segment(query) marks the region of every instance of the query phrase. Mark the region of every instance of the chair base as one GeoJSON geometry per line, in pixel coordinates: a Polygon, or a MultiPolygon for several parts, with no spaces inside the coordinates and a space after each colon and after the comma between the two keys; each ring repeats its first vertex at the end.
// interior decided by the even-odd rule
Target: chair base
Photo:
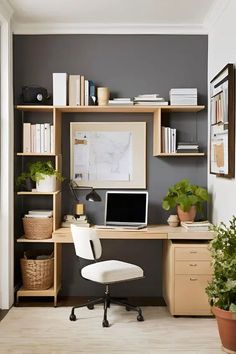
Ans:
{"type": "Polygon", "coordinates": [[[109,287],[107,284],[106,287],[105,293],[103,297],[99,298],[89,301],[86,303],[76,306],[73,307],[69,318],[72,321],[76,321],[75,310],[75,309],[87,306],[88,308],[92,310],[93,309],[95,304],[102,303],[103,303],[104,309],[104,314],[102,324],[103,327],[109,327],[109,323],[107,319],[107,309],[111,307],[109,306],[113,303],[125,307],[127,311],[133,310],[137,312],[138,312],[137,321],[144,321],[143,315],[142,314],[142,310],[138,307],[122,301],[118,301],[117,299],[113,298],[110,296],[109,287]]]}

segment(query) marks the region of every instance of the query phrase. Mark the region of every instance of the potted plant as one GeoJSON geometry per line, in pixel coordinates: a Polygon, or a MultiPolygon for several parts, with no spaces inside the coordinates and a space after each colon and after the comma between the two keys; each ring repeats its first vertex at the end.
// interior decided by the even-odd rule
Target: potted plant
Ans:
{"type": "Polygon", "coordinates": [[[26,179],[30,178],[31,180],[36,182],[36,190],[39,192],[54,192],[56,189],[56,181],[57,179],[61,181],[63,180],[63,178],[59,172],[54,168],[51,161],[36,161],[38,162],[31,163],[28,168],[28,172],[23,172],[17,179],[17,186],[22,185],[22,184],[26,179]]]}
{"type": "Polygon", "coordinates": [[[233,216],[228,226],[222,222],[217,226],[213,226],[212,229],[215,235],[214,239],[210,243],[210,249],[212,258],[213,274],[212,279],[209,283],[206,289],[206,292],[208,296],[210,305],[212,306],[212,311],[216,318],[223,348],[228,353],[236,352],[236,216],[233,216]]]}
{"type": "Polygon", "coordinates": [[[203,210],[203,203],[208,200],[208,194],[207,190],[197,185],[190,184],[189,179],[183,179],[169,188],[167,193],[163,200],[162,205],[163,209],[168,210],[172,209],[177,207],[177,213],[179,217],[180,221],[194,221],[197,211],[202,212],[203,210]]]}

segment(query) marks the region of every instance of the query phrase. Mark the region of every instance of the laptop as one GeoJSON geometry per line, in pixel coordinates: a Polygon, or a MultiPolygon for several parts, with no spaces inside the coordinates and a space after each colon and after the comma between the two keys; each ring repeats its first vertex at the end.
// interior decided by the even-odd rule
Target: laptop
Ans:
{"type": "Polygon", "coordinates": [[[115,228],[140,229],[147,227],[148,211],[148,191],[106,191],[104,225],[96,225],[97,228],[115,228]]]}

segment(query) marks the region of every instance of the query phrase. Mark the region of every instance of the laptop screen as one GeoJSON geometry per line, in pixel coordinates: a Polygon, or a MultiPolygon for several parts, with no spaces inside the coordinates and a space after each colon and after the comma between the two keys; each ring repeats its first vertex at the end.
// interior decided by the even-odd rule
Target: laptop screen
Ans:
{"type": "Polygon", "coordinates": [[[106,193],[105,212],[105,225],[147,225],[148,199],[148,192],[146,191],[139,192],[123,191],[109,191],[106,193]]]}

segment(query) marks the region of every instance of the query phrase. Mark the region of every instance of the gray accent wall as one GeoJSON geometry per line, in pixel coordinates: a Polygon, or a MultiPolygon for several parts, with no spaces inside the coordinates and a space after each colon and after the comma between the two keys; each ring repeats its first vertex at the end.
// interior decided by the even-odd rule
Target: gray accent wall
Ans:
{"type": "MultiPolygon", "coordinates": [[[[198,104],[207,105],[207,51],[208,43],[207,36],[201,35],[14,35],[14,85],[15,103],[20,103],[21,86],[34,84],[45,87],[52,93],[52,72],[66,72],[70,74],[81,74],[95,82],[96,86],[109,86],[112,97],[131,97],[143,93],[158,93],[168,100],[170,88],[186,88],[196,87],[198,91],[198,104]]],[[[62,135],[63,175],[69,179],[70,157],[69,121],[100,121],[104,122],[115,121],[147,121],[147,189],[149,193],[149,224],[164,224],[170,213],[162,209],[161,202],[169,186],[183,178],[189,178],[191,182],[207,187],[207,159],[200,157],[159,158],[152,156],[153,132],[152,116],[148,114],[114,114],[90,113],[70,114],[63,114],[62,135]]],[[[136,263],[144,268],[146,276],[144,280],[118,285],[111,292],[118,296],[140,296],[157,297],[162,296],[162,242],[157,240],[103,240],[103,259],[119,259],[136,263]]],[[[177,140],[182,141],[190,140],[199,142],[201,151],[207,152],[207,109],[198,113],[173,113],[164,115],[165,125],[177,128],[177,140]]],[[[62,295],[91,295],[102,294],[102,287],[86,282],[79,277],[78,262],[74,254],[73,245],[63,245],[63,264],[62,295]]],[[[87,213],[93,223],[98,224],[103,222],[105,190],[98,190],[103,201],[99,203],[89,203],[85,201],[85,193],[80,191],[81,202],[85,204],[87,213]]],[[[38,201],[34,198],[30,200],[16,200],[16,235],[19,236],[20,216],[30,208],[44,207],[50,205],[50,199],[38,201]]],[[[73,206],[73,199],[69,192],[68,186],[64,183],[62,198],[62,215],[72,212],[73,206]]],[[[15,128],[15,150],[20,152],[22,135],[19,113],[16,113],[15,128]]],[[[16,176],[29,159],[17,157],[15,163],[16,176]]],[[[17,259],[22,251],[17,244],[16,249],[17,259]]],[[[37,119],[30,114],[25,119],[37,119]]]]}

